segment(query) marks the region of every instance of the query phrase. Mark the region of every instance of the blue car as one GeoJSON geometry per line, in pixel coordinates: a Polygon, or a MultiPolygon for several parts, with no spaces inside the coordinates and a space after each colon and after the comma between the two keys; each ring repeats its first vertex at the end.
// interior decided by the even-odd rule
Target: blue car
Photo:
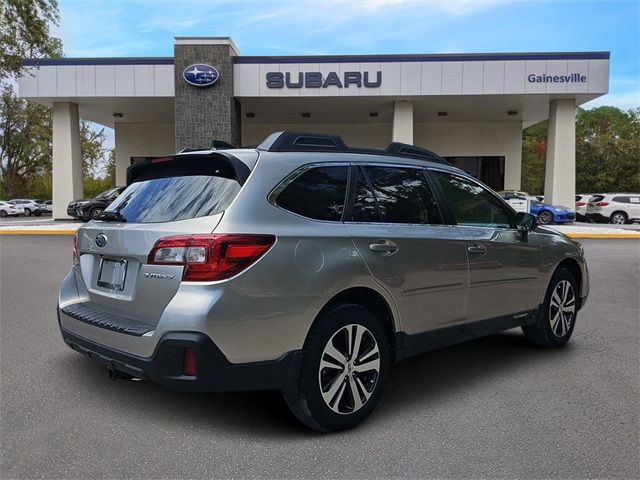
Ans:
{"type": "Polygon", "coordinates": [[[531,201],[530,206],[530,213],[536,215],[540,224],[545,225],[556,223],[558,224],[565,223],[574,222],[576,217],[575,211],[563,206],[555,206],[540,202],[531,201]]]}

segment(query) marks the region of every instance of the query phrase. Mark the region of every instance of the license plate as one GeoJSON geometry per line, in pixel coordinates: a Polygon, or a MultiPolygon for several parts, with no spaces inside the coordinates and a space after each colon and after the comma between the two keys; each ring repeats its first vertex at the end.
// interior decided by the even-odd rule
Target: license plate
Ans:
{"type": "Polygon", "coordinates": [[[97,285],[101,287],[107,288],[118,291],[122,291],[124,287],[127,265],[127,260],[119,260],[103,258],[100,264],[100,272],[99,270],[97,285]]]}

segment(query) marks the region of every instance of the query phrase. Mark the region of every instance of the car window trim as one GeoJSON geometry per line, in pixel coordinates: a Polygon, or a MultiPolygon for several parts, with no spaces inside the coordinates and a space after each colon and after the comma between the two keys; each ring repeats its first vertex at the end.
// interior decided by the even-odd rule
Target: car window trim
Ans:
{"type": "Polygon", "coordinates": [[[447,210],[451,216],[451,221],[453,222],[452,226],[471,228],[484,228],[492,230],[511,231],[517,231],[517,224],[516,222],[517,214],[513,208],[501,197],[476,179],[472,177],[436,167],[427,167],[427,171],[437,171],[437,172],[459,177],[477,185],[485,191],[491,194],[494,199],[497,199],[499,204],[507,207],[509,211],[513,213],[512,217],[514,221],[512,225],[508,228],[493,227],[480,225],[475,226],[469,225],[462,225],[457,222],[451,211],[446,203],[446,199],[439,183],[436,178],[434,179],[445,203],[447,210]]]}

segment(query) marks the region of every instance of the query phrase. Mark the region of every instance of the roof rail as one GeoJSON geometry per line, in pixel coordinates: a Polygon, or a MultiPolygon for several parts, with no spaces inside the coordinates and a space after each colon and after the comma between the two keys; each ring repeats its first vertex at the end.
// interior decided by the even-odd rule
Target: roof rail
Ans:
{"type": "Polygon", "coordinates": [[[425,160],[446,165],[451,165],[448,161],[428,150],[412,145],[396,142],[392,142],[386,149],[362,148],[349,148],[340,136],[333,135],[299,132],[290,132],[284,131],[272,133],[256,149],[272,152],[299,152],[303,151],[349,153],[359,153],[394,156],[425,160]]]}

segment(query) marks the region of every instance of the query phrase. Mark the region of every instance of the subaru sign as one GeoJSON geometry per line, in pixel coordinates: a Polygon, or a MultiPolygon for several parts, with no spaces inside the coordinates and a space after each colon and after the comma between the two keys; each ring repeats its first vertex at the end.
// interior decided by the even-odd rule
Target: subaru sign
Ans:
{"type": "Polygon", "coordinates": [[[205,87],[213,85],[219,79],[219,72],[215,67],[205,64],[193,64],[184,69],[183,74],[183,79],[189,84],[198,87],[205,87]]]}

